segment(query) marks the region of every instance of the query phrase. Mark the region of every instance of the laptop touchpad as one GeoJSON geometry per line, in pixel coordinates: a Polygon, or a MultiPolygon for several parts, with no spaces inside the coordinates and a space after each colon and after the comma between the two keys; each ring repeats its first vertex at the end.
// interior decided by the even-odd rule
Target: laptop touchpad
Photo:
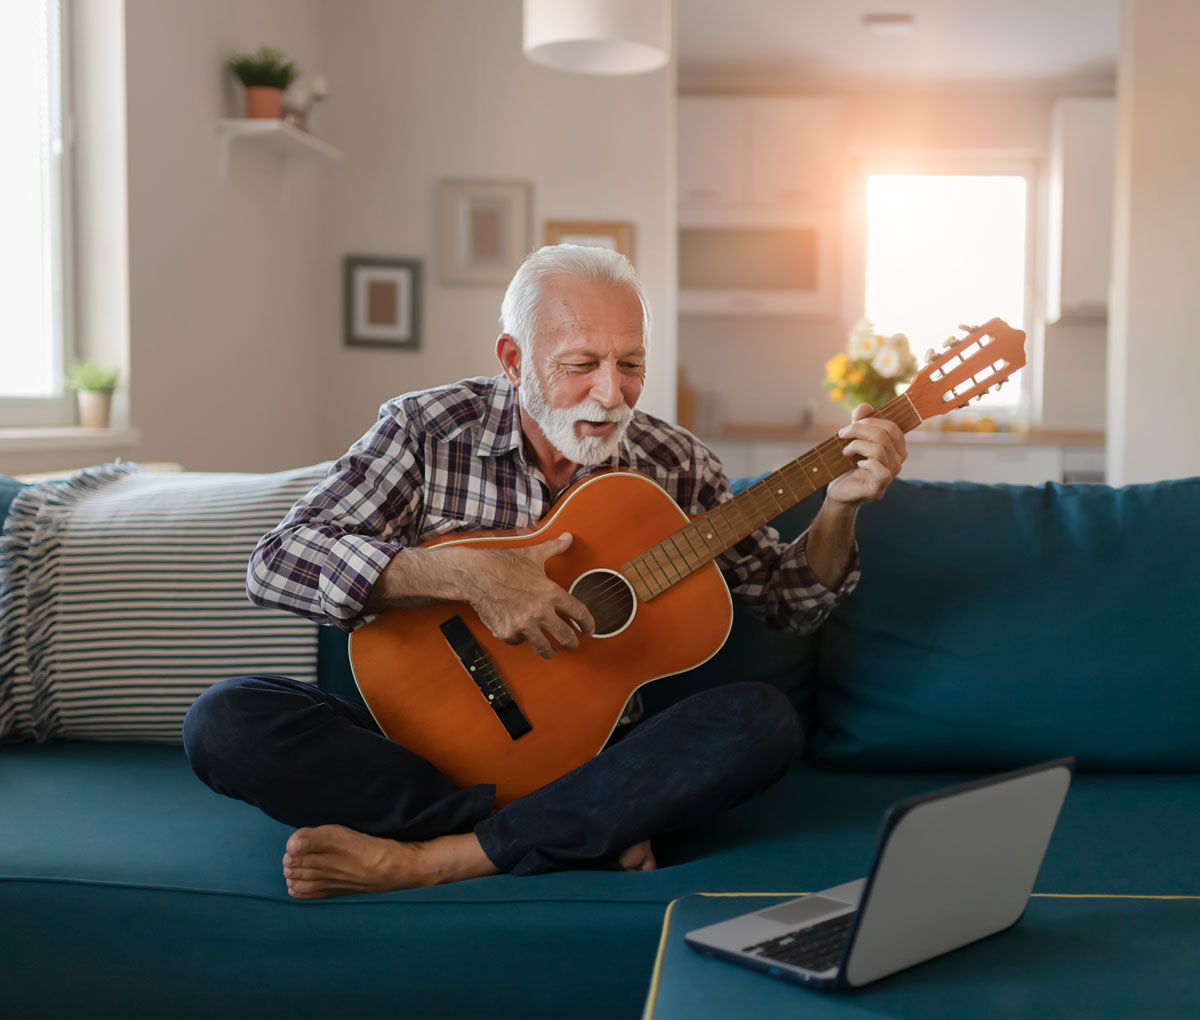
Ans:
{"type": "Polygon", "coordinates": [[[759,917],[792,926],[796,926],[837,914],[849,912],[847,903],[814,895],[785,903],[777,907],[765,909],[758,913],[759,917]]]}

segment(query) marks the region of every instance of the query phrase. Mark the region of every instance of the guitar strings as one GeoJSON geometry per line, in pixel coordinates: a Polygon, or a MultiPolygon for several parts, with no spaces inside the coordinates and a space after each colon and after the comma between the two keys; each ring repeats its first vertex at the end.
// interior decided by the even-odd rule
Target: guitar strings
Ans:
{"type": "MultiPolygon", "coordinates": [[[[689,567],[684,553],[684,570],[680,570],[675,559],[664,547],[669,540],[676,543],[676,556],[679,555],[678,536],[709,514],[719,513],[725,517],[737,516],[739,520],[734,525],[735,533],[745,532],[733,544],[737,543],[774,518],[769,516],[759,525],[750,528],[752,518],[748,509],[749,502],[741,500],[740,496],[752,493],[759,485],[765,488],[758,493],[763,495],[768,484],[767,479],[763,479],[737,496],[724,502],[678,530],[629,562],[631,566],[641,571],[643,563],[647,563],[662,574],[667,583],[656,595],[678,583],[704,565],[720,556],[725,549],[689,567]],[[669,564],[680,576],[672,581],[664,568],[649,558],[654,549],[662,548],[669,564]]],[[[826,454],[832,454],[835,446],[840,457],[845,445],[836,437],[831,437],[790,462],[768,476],[780,475],[795,499],[793,505],[812,493],[796,498],[794,488],[783,473],[797,466],[809,467],[804,461],[809,461],[815,456],[826,471],[833,475],[834,469],[826,460],[826,454]]],[[[607,578],[598,585],[590,608],[594,617],[597,610],[604,613],[614,609],[625,599],[627,588],[633,588],[633,582],[623,575],[607,578]]],[[[916,413],[902,395],[889,402],[877,411],[875,415],[893,421],[907,431],[919,424],[921,419],[904,428],[904,418],[916,413]]],[[[778,506],[778,500],[772,499],[778,506]]]]}

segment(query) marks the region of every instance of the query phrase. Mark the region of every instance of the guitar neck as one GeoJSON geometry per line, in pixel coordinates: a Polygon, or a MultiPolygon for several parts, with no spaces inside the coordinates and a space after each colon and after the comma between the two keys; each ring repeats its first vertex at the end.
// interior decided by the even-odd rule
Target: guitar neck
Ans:
{"type": "MultiPolygon", "coordinates": [[[[620,571],[633,585],[640,600],[647,601],[662,593],[723,553],[776,517],[853,468],[855,464],[842,453],[848,441],[834,435],[715,508],[696,518],[667,538],[621,566],[620,571]]],[[[915,428],[924,420],[907,396],[902,393],[872,415],[894,421],[905,433],[915,428]]]]}

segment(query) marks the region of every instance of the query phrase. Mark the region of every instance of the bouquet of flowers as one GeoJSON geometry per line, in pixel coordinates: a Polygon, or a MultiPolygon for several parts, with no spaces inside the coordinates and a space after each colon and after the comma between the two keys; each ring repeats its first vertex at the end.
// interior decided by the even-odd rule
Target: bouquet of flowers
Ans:
{"type": "Polygon", "coordinates": [[[850,332],[846,351],[826,362],[826,378],[822,383],[830,392],[830,399],[851,410],[864,401],[876,409],[897,395],[897,387],[911,379],[918,366],[906,336],[900,332],[887,337],[874,331],[872,324],[865,319],[859,321],[850,332]]]}

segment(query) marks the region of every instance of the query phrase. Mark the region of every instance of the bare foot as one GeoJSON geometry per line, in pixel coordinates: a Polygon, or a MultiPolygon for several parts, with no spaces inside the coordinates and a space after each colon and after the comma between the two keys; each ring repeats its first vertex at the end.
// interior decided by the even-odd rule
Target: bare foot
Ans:
{"type": "Polygon", "coordinates": [[[312,828],[300,828],[289,837],[283,859],[283,871],[289,894],[295,898],[322,898],[355,893],[384,892],[450,882],[497,873],[473,833],[440,837],[423,843],[407,843],[367,835],[339,825],[330,824],[312,828]]]}
{"type": "Polygon", "coordinates": [[[655,870],[657,866],[652,850],[650,841],[647,840],[628,849],[619,856],[618,863],[623,870],[630,871],[646,871],[655,870]]]}

